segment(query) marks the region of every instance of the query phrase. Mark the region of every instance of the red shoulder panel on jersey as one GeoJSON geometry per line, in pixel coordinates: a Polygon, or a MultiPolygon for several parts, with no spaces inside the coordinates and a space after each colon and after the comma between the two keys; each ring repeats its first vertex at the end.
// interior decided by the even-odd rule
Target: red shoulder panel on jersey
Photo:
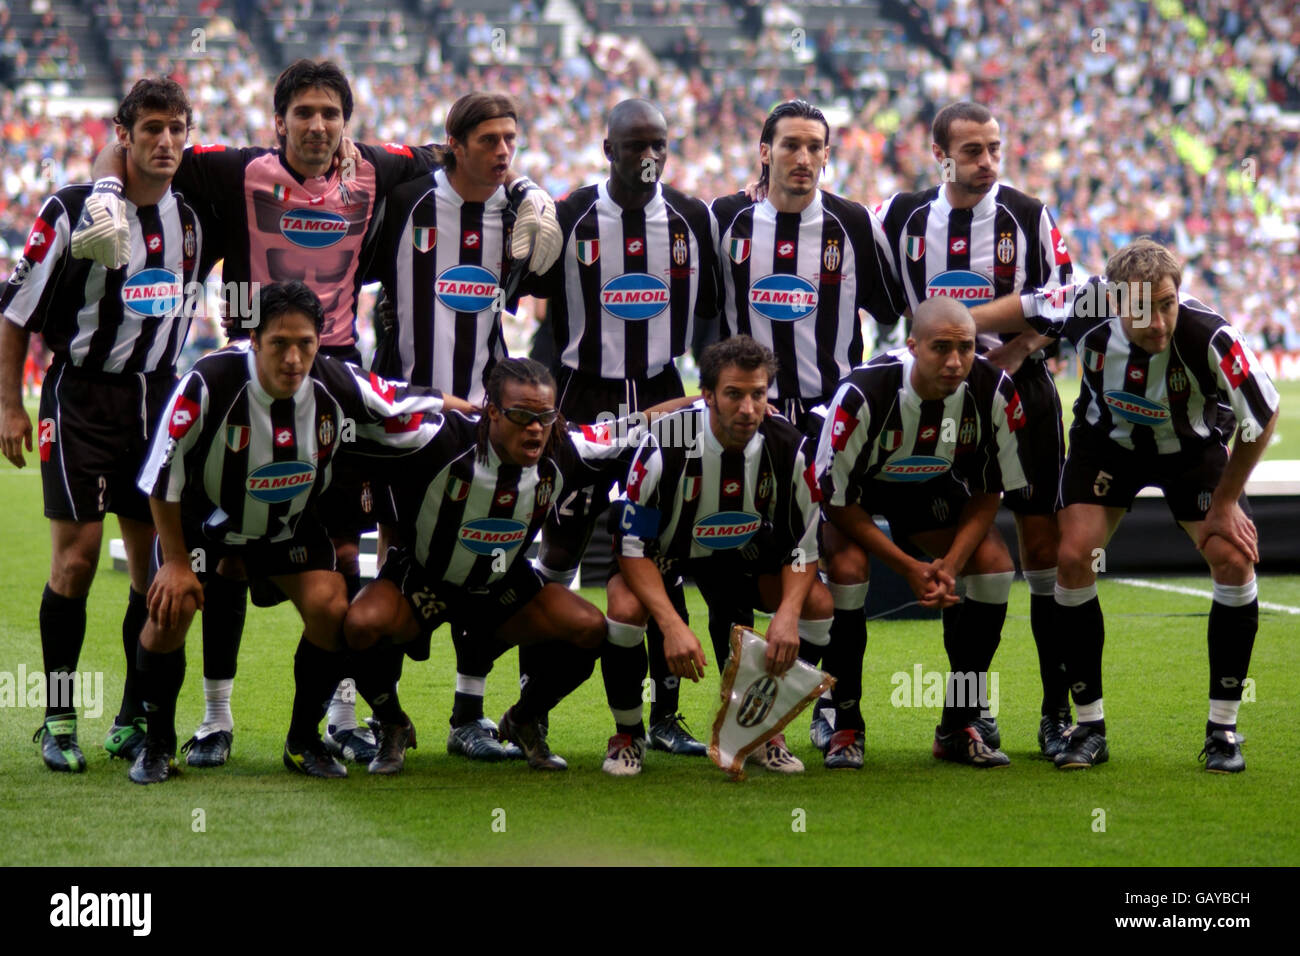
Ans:
{"type": "Polygon", "coordinates": [[[225,151],[227,147],[223,144],[196,144],[192,147],[192,151],[196,154],[221,152],[225,151]]]}
{"type": "Polygon", "coordinates": [[[387,142],[383,144],[383,148],[390,153],[404,156],[409,158],[414,156],[411,150],[408,146],[397,143],[387,142]]]}
{"type": "Polygon", "coordinates": [[[836,451],[842,451],[846,446],[849,438],[860,422],[857,418],[847,413],[842,406],[836,406],[834,416],[831,437],[832,448],[836,451]]]}
{"type": "Polygon", "coordinates": [[[1228,353],[1224,355],[1220,362],[1220,367],[1231,386],[1235,389],[1239,388],[1247,379],[1250,374],[1250,367],[1240,342],[1234,341],[1228,353]]]}
{"type": "Polygon", "coordinates": [[[1007,403],[1006,409],[1006,413],[1010,431],[1015,432],[1025,425],[1027,420],[1018,393],[1013,390],[1012,394],[1007,403]]]}
{"type": "Polygon", "coordinates": [[[171,437],[179,440],[187,433],[199,416],[201,407],[183,394],[178,396],[169,419],[168,430],[171,437]]]}
{"type": "Polygon", "coordinates": [[[38,217],[28,238],[23,255],[33,263],[41,263],[53,242],[56,233],[54,227],[38,217]]]}
{"type": "Polygon", "coordinates": [[[1057,227],[1053,227],[1051,234],[1051,239],[1053,248],[1055,264],[1059,265],[1068,264],[1071,262],[1066,245],[1057,227]]]}
{"type": "Polygon", "coordinates": [[[804,480],[810,491],[812,502],[817,503],[822,500],[822,494],[816,478],[816,464],[811,462],[803,474],[804,480]]]}

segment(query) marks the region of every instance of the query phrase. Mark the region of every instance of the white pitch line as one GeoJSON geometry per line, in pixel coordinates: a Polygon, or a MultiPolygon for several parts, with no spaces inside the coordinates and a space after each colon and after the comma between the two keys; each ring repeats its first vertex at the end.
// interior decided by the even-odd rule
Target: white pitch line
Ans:
{"type": "MultiPolygon", "coordinates": [[[[1127,578],[1116,578],[1111,580],[1117,583],[1174,593],[1205,598],[1214,598],[1211,592],[1185,587],[1127,578]]],[[[1300,616],[1300,608],[1271,602],[1260,601],[1259,605],[1261,609],[1283,612],[1300,616]]]]}

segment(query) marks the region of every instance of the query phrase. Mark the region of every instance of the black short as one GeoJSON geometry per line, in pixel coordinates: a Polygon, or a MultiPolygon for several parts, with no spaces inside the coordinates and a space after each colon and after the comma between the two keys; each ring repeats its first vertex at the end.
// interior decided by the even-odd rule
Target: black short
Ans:
{"type": "Polygon", "coordinates": [[[176,380],[170,371],[145,375],[82,372],[70,364],[56,361],[46,375],[40,397],[38,436],[46,518],[85,522],[102,521],[106,512],[152,524],[148,499],[135,484],[148,449],[148,440],[161,416],[176,380]]]}
{"type": "MultiPolygon", "coordinates": [[[[1227,447],[1219,443],[1209,443],[1198,449],[1166,455],[1143,454],[1122,447],[1109,439],[1099,438],[1082,429],[1076,428],[1071,431],[1070,449],[1064,466],[1060,489],[1060,507],[1067,507],[1072,504],[1091,504],[1130,509],[1137,494],[1144,487],[1153,485],[1160,488],[1176,522],[1200,521],[1204,519],[1228,459],[1227,447]]],[[[1249,506],[1244,493],[1238,501],[1249,515],[1249,506]]]]}
{"type": "Polygon", "coordinates": [[[1012,378],[1027,419],[1025,426],[1018,434],[1027,486],[1004,494],[1003,503],[1012,512],[1024,515],[1053,515],[1057,509],[1058,489],[1064,455],[1062,412],[1059,395],[1045,362],[1029,359],[1024,362],[1012,378]]]}
{"type": "MultiPolygon", "coordinates": [[[[375,530],[377,522],[376,507],[387,497],[387,490],[371,479],[371,462],[344,453],[336,455],[331,466],[331,481],[329,487],[317,499],[318,512],[331,537],[337,539],[359,538],[363,533],[375,530]]],[[[361,367],[361,355],[355,346],[321,347],[321,354],[361,367]]]]}
{"type": "MultiPolygon", "coordinates": [[[[328,533],[310,511],[300,517],[293,537],[285,541],[275,542],[259,539],[238,546],[209,539],[200,526],[186,523],[183,527],[185,542],[191,556],[191,565],[200,581],[206,585],[209,574],[216,574],[218,564],[223,558],[232,557],[242,560],[248,578],[250,596],[255,607],[269,607],[285,601],[286,597],[270,578],[318,570],[337,571],[335,552],[328,533]]],[[[151,554],[150,584],[162,560],[160,540],[155,538],[151,554]]]]}
{"type": "Polygon", "coordinates": [[[858,503],[870,514],[882,516],[889,522],[893,539],[900,540],[921,532],[957,527],[962,510],[971,496],[967,488],[948,471],[940,476],[920,483],[904,482],[870,481],[864,486],[858,503]]]}
{"type": "MultiPolygon", "coordinates": [[[[556,374],[559,391],[558,405],[567,421],[583,424],[590,424],[640,411],[669,400],[683,397],[685,392],[675,366],[671,365],[656,376],[644,380],[605,379],[587,375],[564,366],[556,374]]],[[[592,485],[567,488],[547,517],[545,535],[548,542],[557,543],[575,557],[584,547],[595,521],[608,508],[610,490],[623,482],[627,474],[627,465],[612,463],[602,471],[600,479],[592,485]]]]}
{"type": "Polygon", "coordinates": [[[407,548],[390,548],[377,578],[395,584],[410,605],[424,641],[442,624],[448,622],[471,629],[476,633],[492,634],[517,612],[536,597],[546,583],[526,559],[516,560],[501,579],[485,587],[466,588],[430,578],[407,548]]]}

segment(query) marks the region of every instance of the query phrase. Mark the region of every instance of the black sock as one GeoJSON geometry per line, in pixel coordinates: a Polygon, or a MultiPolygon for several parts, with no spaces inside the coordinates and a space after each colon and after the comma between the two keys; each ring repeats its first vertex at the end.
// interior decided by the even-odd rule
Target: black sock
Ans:
{"type": "Polygon", "coordinates": [[[69,598],[56,594],[47,583],[43,592],[39,613],[39,623],[47,694],[46,717],[75,713],[70,696],[72,689],[71,681],[52,678],[56,674],[73,674],[76,670],[85,635],[86,621],[86,597],[69,598]],[[62,699],[65,686],[67,699],[62,699]]]}
{"type": "Polygon", "coordinates": [[[529,655],[529,677],[514,708],[515,716],[522,720],[542,719],[565,697],[583,683],[593,671],[600,649],[585,649],[562,641],[549,641],[534,645],[529,655]]]}
{"type": "Polygon", "coordinates": [[[1241,700],[1242,684],[1246,679],[1259,623],[1259,606],[1257,598],[1249,604],[1241,606],[1229,606],[1214,600],[1211,606],[1207,631],[1210,673],[1210,685],[1209,696],[1211,700],[1241,700]]]}
{"type": "Polygon", "coordinates": [[[798,655],[799,659],[815,667],[820,665],[826,650],[826,646],[815,644],[800,636],[799,643],[799,650],[798,655]]]}
{"type": "MultiPolygon", "coordinates": [[[[509,647],[493,637],[472,633],[467,629],[453,624],[451,628],[456,660],[456,673],[470,677],[485,678],[491,672],[495,659],[509,647]]],[[[483,696],[455,691],[451,726],[458,727],[476,721],[484,716],[483,696]]]]}
{"type": "Polygon", "coordinates": [[[970,666],[969,643],[962,639],[960,626],[962,614],[961,603],[942,609],[942,622],[944,645],[947,654],[950,673],[946,683],[944,703],[940,724],[942,731],[948,733],[961,729],[974,717],[967,716],[970,708],[957,708],[956,703],[956,675],[968,671],[970,666]]]}
{"type": "Polygon", "coordinates": [[[186,666],[185,647],[169,652],[152,652],[139,644],[137,652],[137,670],[143,707],[147,721],[147,739],[155,747],[174,755],[176,751],[175,716],[177,699],[183,683],[186,666]]]}
{"type": "Polygon", "coordinates": [[[349,604],[353,601],[361,589],[361,576],[359,570],[343,574],[346,592],[349,604]]]}
{"type": "MultiPolygon", "coordinates": [[[[663,650],[663,633],[652,616],[647,625],[647,653],[649,674],[654,686],[650,709],[650,721],[652,725],[679,712],[679,679],[670,673],[663,650]]],[[[684,622],[689,624],[689,616],[683,587],[680,580],[665,588],[675,609],[684,622]]]]}
{"type": "Polygon", "coordinates": [[[396,724],[405,723],[404,713],[399,702],[397,684],[403,652],[388,639],[384,638],[365,651],[354,651],[350,653],[348,663],[355,680],[357,691],[370,706],[375,717],[383,723],[396,724]]]}
{"type": "MultiPolygon", "coordinates": [[[[1098,598],[1094,597],[1083,604],[1076,606],[1057,605],[1055,615],[1056,628],[1060,636],[1072,696],[1076,706],[1094,702],[1103,696],[1102,681],[1102,653],[1104,645],[1104,620],[1098,598]]],[[[1104,722],[1088,722],[1104,733],[1104,722]]]]}
{"type": "MultiPolygon", "coordinates": [[[[865,731],[865,724],[860,705],[862,690],[862,675],[867,639],[865,609],[860,607],[855,609],[835,609],[831,631],[831,639],[823,658],[823,668],[838,679],[831,698],[836,717],[834,726],[837,731],[845,729],[865,731]]],[[[812,705],[819,707],[820,699],[812,705]]]]}
{"type": "Polygon", "coordinates": [[[209,576],[204,588],[204,607],[202,613],[203,655],[203,676],[210,680],[233,679],[236,675],[238,656],[246,614],[248,587],[247,582],[214,574],[209,576]]]}
{"type": "Polygon", "coordinates": [[[301,750],[320,740],[319,726],[338,683],[344,675],[346,657],[343,653],[326,651],[310,643],[304,636],[300,640],[294,660],[294,680],[295,688],[288,739],[289,746],[295,750],[301,750]]]}
{"type": "MultiPolygon", "coordinates": [[[[608,706],[613,710],[635,710],[641,713],[642,703],[642,682],[646,674],[647,656],[644,640],[629,648],[607,641],[602,645],[600,655],[602,673],[608,706]]],[[[616,722],[619,733],[632,733],[625,726],[616,722]]],[[[644,737],[644,727],[641,732],[644,737]]]]}
{"type": "Polygon", "coordinates": [[[1069,716],[1069,692],[1059,633],[1055,626],[1055,616],[1056,604],[1054,595],[1030,594],[1031,628],[1037,650],[1042,688],[1041,715],[1063,720],[1069,716]]]}
{"type": "Polygon", "coordinates": [[[122,640],[126,665],[126,673],[121,704],[114,724],[124,727],[135,718],[145,716],[139,697],[139,682],[137,664],[137,653],[141,631],[148,619],[148,610],[146,596],[128,587],[128,602],[122,625],[122,640]]]}
{"type": "Polygon", "coordinates": [[[975,683],[978,696],[978,703],[973,718],[989,712],[990,706],[987,696],[988,681],[987,674],[999,645],[1007,611],[1007,603],[994,604],[968,599],[963,600],[963,609],[960,628],[971,643],[970,656],[970,666],[975,675],[975,683]]]}

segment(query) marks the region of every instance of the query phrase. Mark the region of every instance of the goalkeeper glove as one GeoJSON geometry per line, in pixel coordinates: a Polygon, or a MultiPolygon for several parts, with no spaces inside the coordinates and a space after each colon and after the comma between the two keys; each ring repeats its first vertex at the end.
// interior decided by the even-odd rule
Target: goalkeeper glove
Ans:
{"type": "Polygon", "coordinates": [[[529,271],[539,275],[550,269],[558,259],[563,247],[563,236],[557,219],[554,201],[547,193],[527,178],[520,178],[509,189],[512,204],[518,207],[512,236],[511,257],[519,261],[531,252],[529,271]]]}
{"type": "Polygon", "coordinates": [[[71,252],[74,257],[92,259],[108,269],[120,269],[130,261],[130,229],[123,195],[123,183],[115,178],[105,178],[96,182],[83,207],[82,213],[71,238],[71,252]]]}

